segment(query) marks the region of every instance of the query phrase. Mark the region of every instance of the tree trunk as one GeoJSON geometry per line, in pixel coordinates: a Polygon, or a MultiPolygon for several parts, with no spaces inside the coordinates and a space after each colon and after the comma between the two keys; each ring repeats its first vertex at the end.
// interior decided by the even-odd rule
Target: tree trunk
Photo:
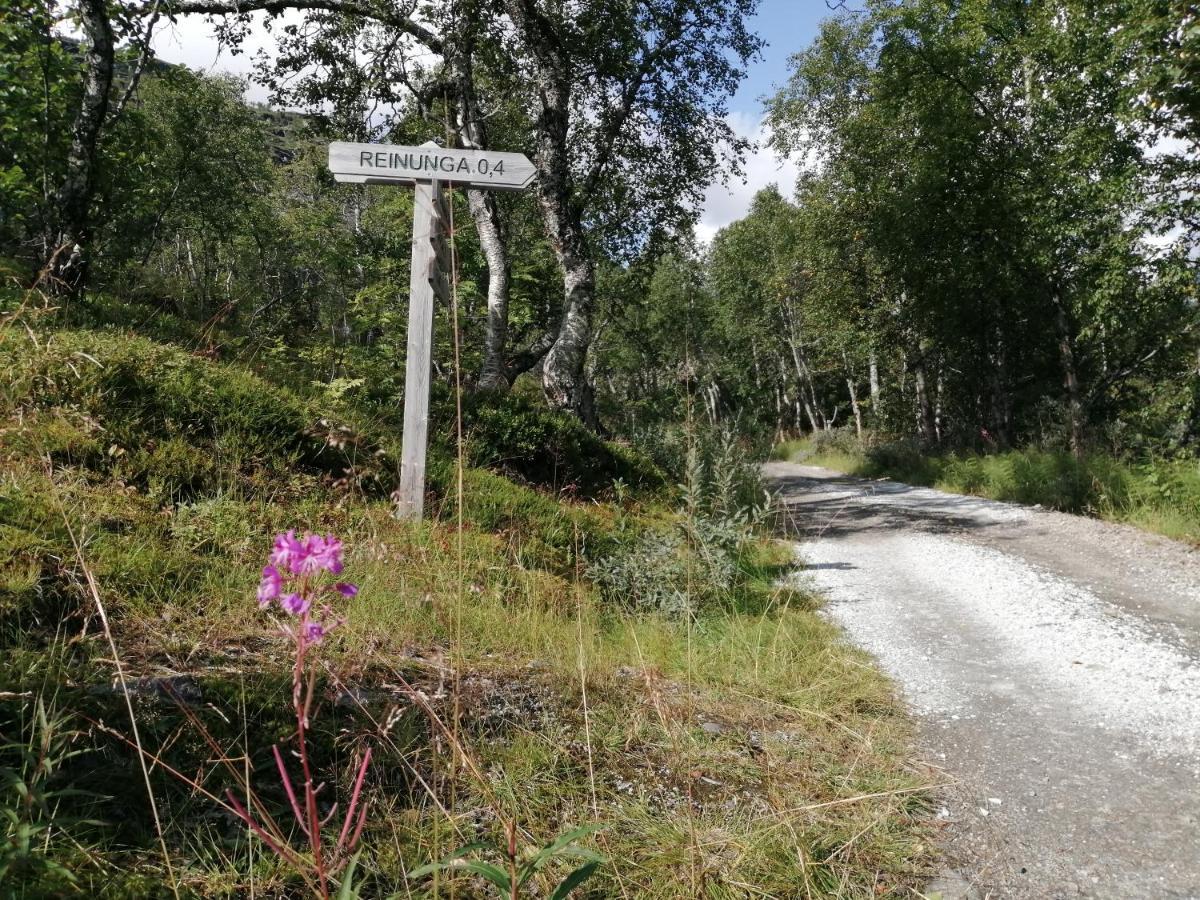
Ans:
{"type": "Polygon", "coordinates": [[[558,335],[546,356],[543,365],[543,390],[551,407],[575,412],[590,428],[598,425],[590,389],[584,376],[584,368],[592,334],[592,323],[595,301],[595,279],[593,263],[589,257],[555,247],[564,271],[565,305],[558,335]]]}
{"type": "MultiPolygon", "coordinates": [[[[507,248],[507,237],[498,202],[491,191],[467,190],[468,202],[488,267],[487,314],[483,358],[476,386],[482,390],[506,390],[510,384],[506,368],[509,292],[511,270],[507,248]]],[[[485,120],[479,113],[473,65],[475,19],[469,9],[457,11],[454,31],[445,45],[445,54],[454,78],[457,110],[456,131],[460,144],[467,149],[488,149],[485,120]]]]}
{"type": "Polygon", "coordinates": [[[996,443],[1003,450],[1011,445],[1011,430],[1012,414],[1011,395],[1008,384],[1006,349],[998,326],[995,335],[996,344],[992,356],[992,364],[990,382],[990,401],[992,425],[995,431],[993,436],[996,443]]]}
{"type": "Polygon", "coordinates": [[[797,377],[797,392],[803,399],[806,411],[812,423],[814,432],[827,427],[823,412],[820,408],[815,392],[815,386],[805,356],[798,342],[789,334],[788,341],[797,377]]]}
{"type": "Polygon", "coordinates": [[[114,37],[105,0],[83,0],[77,5],[85,38],[83,93],[74,123],[64,179],[55,195],[53,223],[45,237],[45,262],[42,277],[50,290],[59,293],[75,293],[82,288],[86,278],[88,246],[90,235],[90,207],[95,188],[95,170],[99,139],[107,114],[114,67],[114,37]]]}
{"type": "Polygon", "coordinates": [[[869,359],[869,383],[870,387],[871,407],[876,417],[879,413],[879,406],[881,390],[877,357],[875,350],[871,349],[869,359]]]}
{"type": "MultiPolygon", "coordinates": [[[[564,137],[561,165],[548,166],[554,174],[543,174],[538,181],[539,199],[548,233],[563,275],[564,289],[564,305],[558,335],[546,355],[543,366],[543,389],[550,407],[575,412],[589,427],[598,428],[592,390],[585,377],[585,364],[591,340],[596,297],[594,263],[587,247],[582,225],[573,209],[565,176],[566,160],[564,137]]],[[[543,146],[542,155],[557,156],[557,147],[543,146]]],[[[562,125],[565,131],[565,111],[562,125]]]]}
{"type": "Polygon", "coordinates": [[[477,232],[488,265],[487,317],[483,359],[478,378],[478,389],[483,390],[505,390],[510,386],[506,364],[510,270],[505,238],[501,226],[498,206],[493,195],[489,192],[470,190],[468,197],[477,232]]]}
{"type": "Polygon", "coordinates": [[[535,122],[537,176],[536,193],[549,239],[564,277],[564,306],[558,334],[543,363],[543,389],[550,407],[573,412],[595,430],[599,425],[594,404],[594,394],[586,378],[585,364],[591,340],[595,302],[595,266],[584,233],[581,210],[573,199],[569,136],[571,78],[568,64],[555,34],[531,4],[518,0],[506,0],[505,7],[531,54],[539,107],[535,122]]]}
{"type": "Polygon", "coordinates": [[[1085,444],[1084,429],[1084,410],[1075,354],[1074,339],[1066,306],[1059,295],[1054,294],[1052,301],[1055,312],[1055,324],[1059,347],[1060,362],[1063,374],[1068,412],[1070,435],[1070,449],[1074,457],[1080,460],[1083,456],[1085,444]]]}
{"type": "Polygon", "coordinates": [[[936,443],[936,431],[932,407],[927,387],[924,361],[920,360],[912,366],[913,370],[917,410],[917,418],[918,434],[923,444],[931,446],[936,443]]]}
{"type": "Polygon", "coordinates": [[[846,382],[855,423],[857,437],[861,441],[863,437],[863,418],[859,402],[854,374],[851,368],[847,354],[843,353],[843,359],[846,370],[846,382]]]}
{"type": "MultiPolygon", "coordinates": [[[[815,434],[821,430],[817,417],[818,413],[805,391],[803,383],[803,370],[799,362],[799,358],[793,346],[793,359],[796,365],[797,377],[796,402],[798,406],[802,406],[804,412],[809,421],[812,433],[815,434]]],[[[785,365],[782,359],[777,359],[781,378],[786,385],[788,379],[785,365]]],[[[799,416],[797,416],[797,426],[799,426],[799,416]]]]}
{"type": "Polygon", "coordinates": [[[719,418],[719,402],[720,390],[716,382],[711,382],[705,390],[706,405],[711,425],[715,426],[719,418]]]}
{"type": "Polygon", "coordinates": [[[944,373],[942,367],[939,365],[936,381],[936,385],[934,415],[934,425],[937,442],[941,443],[943,436],[943,408],[944,386],[944,373]]]}

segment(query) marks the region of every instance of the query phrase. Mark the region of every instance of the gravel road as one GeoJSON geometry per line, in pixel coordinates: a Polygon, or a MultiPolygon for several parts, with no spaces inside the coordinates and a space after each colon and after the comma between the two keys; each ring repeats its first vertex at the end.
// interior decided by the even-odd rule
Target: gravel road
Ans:
{"type": "Polygon", "coordinates": [[[1200,554],[1184,545],[1124,526],[889,482],[871,482],[796,464],[769,463],[764,473],[780,493],[780,510],[807,567],[799,576],[828,596],[827,612],[895,678],[917,718],[923,749],[936,778],[945,783],[936,817],[944,826],[949,869],[932,888],[948,898],[1119,898],[1123,900],[1200,899],[1200,554]]]}

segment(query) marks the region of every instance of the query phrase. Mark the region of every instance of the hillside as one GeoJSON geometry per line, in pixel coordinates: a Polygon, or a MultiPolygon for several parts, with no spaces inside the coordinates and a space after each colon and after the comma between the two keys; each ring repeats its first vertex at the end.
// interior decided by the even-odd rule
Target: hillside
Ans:
{"type": "MultiPolygon", "coordinates": [[[[291,529],[339,535],[358,594],[336,604],[342,623],[320,647],[321,666],[309,741],[326,797],[346,796],[361,752],[372,750],[363,795],[368,811],[354,880],[363,897],[419,894],[432,884],[404,874],[474,841],[514,838],[521,853],[581,825],[597,826],[583,841],[606,859],[583,888],[587,896],[674,897],[768,895],[903,896],[928,865],[920,774],[907,768],[908,729],[886,682],[814,612],[811,597],[775,584],[790,566],[789,552],[721,515],[716,463],[691,486],[705,512],[683,517],[653,463],[591,437],[574,422],[512,399],[470,414],[497,469],[465,467],[459,499],[454,455],[435,447],[431,521],[413,527],[389,516],[398,436],[380,410],[299,390],[287,372],[195,355],[167,342],[11,306],[0,335],[0,365],[13,375],[3,387],[0,432],[5,477],[0,490],[0,765],[6,777],[3,805],[18,826],[0,850],[0,876],[16,897],[289,896],[300,887],[296,873],[263,848],[217,800],[251,783],[266,811],[289,822],[270,747],[290,744],[287,641],[253,597],[273,534],[291,529]],[[143,746],[163,836],[159,843],[134,742],[143,746]],[[550,467],[539,443],[549,438],[564,450],[550,467]],[[570,492],[546,490],[548,469],[570,492]]],[[[455,879],[458,895],[481,896],[483,883],[466,872],[455,879]]],[[[541,892],[567,870],[559,860],[534,876],[541,892]]]]}

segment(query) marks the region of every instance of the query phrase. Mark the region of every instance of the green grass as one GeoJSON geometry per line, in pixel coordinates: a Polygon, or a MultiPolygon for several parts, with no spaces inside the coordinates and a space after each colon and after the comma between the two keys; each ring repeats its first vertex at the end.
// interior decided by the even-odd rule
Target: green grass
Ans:
{"type": "MultiPolygon", "coordinates": [[[[349,407],[327,409],[265,375],[122,333],[9,329],[0,333],[0,358],[12,376],[0,400],[0,768],[39,740],[35,703],[52,707],[57,765],[43,787],[61,797],[48,839],[12,865],[5,896],[167,897],[169,889],[135,755],[122,740],[129,725],[85,575],[94,574],[128,675],[179,678],[195,696],[188,707],[272,804],[282,804],[269,755],[271,743],[288,740],[287,646],[252,599],[271,534],[288,527],[337,532],[349,546],[347,575],[362,586],[326,649],[325,706],[311,733],[320,777],[344,795],[355,749],[371,745],[376,755],[366,792],[373,807],[361,867],[365,896],[426,896],[426,883],[407,884],[404,873],[473,840],[499,838],[501,821],[516,819],[524,846],[534,846],[586,821],[604,826],[592,842],[610,861],[587,889],[592,897],[905,896],[931,867],[923,773],[910,767],[910,728],[886,679],[814,611],[814,599],[776,584],[791,565],[790,548],[762,538],[745,544],[735,560],[725,600],[693,619],[634,612],[617,598],[605,601],[587,567],[644,532],[679,527],[656,476],[635,455],[564,437],[563,445],[647,474],[639,490],[610,503],[597,482],[592,497],[533,489],[540,473],[526,460],[465,471],[461,533],[453,464],[434,457],[429,522],[400,524],[390,516],[396,437],[387,422],[349,407]],[[462,744],[456,755],[433,716],[462,744]]],[[[156,767],[152,780],[181,897],[281,896],[296,888],[293,877],[193,788],[156,767]]],[[[148,687],[134,697],[141,738],[162,760],[217,793],[235,784],[177,702],[148,687]]],[[[547,427],[521,407],[514,444],[547,427]]],[[[0,807],[22,809],[8,788],[0,788],[0,807]]],[[[479,896],[478,886],[460,879],[457,896],[479,896]]],[[[706,570],[685,556],[688,578],[706,570]]]]}
{"type": "Polygon", "coordinates": [[[867,450],[840,441],[796,441],[780,447],[779,456],[863,477],[884,477],[947,491],[1065,511],[1128,524],[1176,539],[1200,545],[1200,460],[1168,460],[1124,461],[1102,453],[1093,453],[1080,460],[1067,453],[1030,448],[985,454],[960,451],[927,455],[906,444],[880,444],[867,450]]]}

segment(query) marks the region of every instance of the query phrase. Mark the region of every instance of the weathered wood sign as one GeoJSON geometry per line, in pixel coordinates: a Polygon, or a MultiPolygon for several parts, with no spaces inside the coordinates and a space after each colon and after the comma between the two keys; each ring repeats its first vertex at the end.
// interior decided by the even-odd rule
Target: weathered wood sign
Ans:
{"type": "Polygon", "coordinates": [[[415,189],[410,278],[409,306],[400,487],[396,495],[396,517],[416,521],[423,517],[434,309],[435,299],[447,303],[451,300],[452,255],[444,239],[450,232],[451,213],[443,187],[452,186],[494,190],[522,190],[534,179],[534,166],[521,154],[471,150],[448,150],[431,143],[418,147],[334,142],[329,147],[329,168],[339,182],[413,185],[415,189]]]}
{"type": "Polygon", "coordinates": [[[443,149],[434,145],[415,147],[342,142],[333,142],[329,149],[329,167],[338,181],[380,184],[394,183],[407,184],[435,180],[447,185],[494,190],[522,190],[532,182],[536,171],[530,160],[522,154],[476,150],[443,149]]]}

